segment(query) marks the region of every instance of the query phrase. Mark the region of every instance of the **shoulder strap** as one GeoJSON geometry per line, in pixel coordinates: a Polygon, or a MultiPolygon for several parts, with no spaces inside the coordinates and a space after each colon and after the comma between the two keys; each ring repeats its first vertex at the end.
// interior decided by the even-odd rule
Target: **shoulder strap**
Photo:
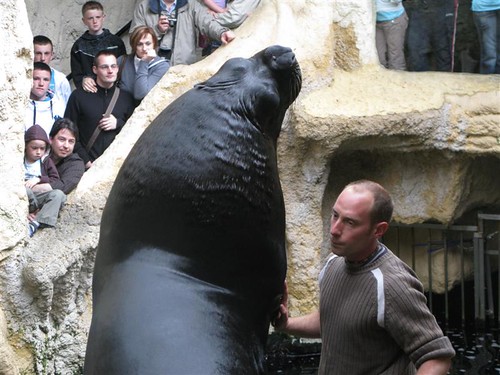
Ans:
{"type": "Polygon", "coordinates": [[[117,101],[120,91],[119,87],[115,86],[115,89],[113,95],[109,104],[104,115],[104,117],[109,117],[117,101]]]}
{"type": "MultiPolygon", "coordinates": [[[[104,117],[109,117],[115,105],[119,95],[120,91],[120,89],[116,86],[115,85],[115,90],[112,97],[110,102],[103,116],[104,117]]],[[[86,146],[86,151],[89,152],[96,140],[101,131],[101,129],[97,126],[92,135],[89,141],[86,146]]]]}

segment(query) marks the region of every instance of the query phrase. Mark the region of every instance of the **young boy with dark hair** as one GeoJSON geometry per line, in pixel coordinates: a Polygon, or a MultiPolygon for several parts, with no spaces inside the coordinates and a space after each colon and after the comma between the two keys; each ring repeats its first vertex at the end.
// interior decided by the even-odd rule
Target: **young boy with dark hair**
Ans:
{"type": "Polygon", "coordinates": [[[104,9],[101,3],[97,1],[87,1],[82,7],[83,22],[88,29],[81,37],[76,40],[71,50],[71,71],[76,88],[82,87],[89,92],[96,92],[95,75],[92,70],[93,62],[96,55],[99,51],[104,50],[112,52],[117,58],[122,55],[126,54],[126,48],[121,38],[113,34],[107,29],[103,28],[104,20],[106,16],[104,13],[104,9]]]}
{"type": "Polygon", "coordinates": [[[28,226],[30,238],[39,228],[55,226],[60,209],[66,200],[66,196],[61,190],[53,190],[46,192],[35,192],[32,190],[37,184],[44,183],[50,183],[59,179],[59,175],[53,161],[48,157],[47,152],[49,145],[49,140],[44,129],[38,125],[32,125],[25,133],[25,155],[24,159],[25,175],[25,185],[29,201],[29,214],[28,216],[29,222],[28,226]]]}
{"type": "MultiPolygon", "coordinates": [[[[49,86],[49,93],[56,97],[66,105],[72,90],[65,74],[51,67],[51,78],[49,86]]],[[[41,62],[50,66],[50,64],[54,56],[53,43],[49,38],[43,35],[38,35],[33,38],[34,54],[34,62],[41,62]]]]}

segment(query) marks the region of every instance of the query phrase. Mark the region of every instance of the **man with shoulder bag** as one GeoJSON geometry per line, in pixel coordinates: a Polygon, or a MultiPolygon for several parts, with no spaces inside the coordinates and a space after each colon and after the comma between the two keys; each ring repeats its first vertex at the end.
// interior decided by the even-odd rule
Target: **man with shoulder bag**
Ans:
{"type": "Polygon", "coordinates": [[[116,84],[119,69],[115,55],[108,51],[104,50],[97,53],[94,62],[93,71],[96,76],[97,92],[93,93],[79,88],[71,94],[64,117],[71,119],[77,126],[80,134],[79,140],[74,149],[84,161],[86,169],[90,168],[95,160],[107,149],[133,112],[135,106],[133,97],[128,93],[118,88],[116,84]]]}

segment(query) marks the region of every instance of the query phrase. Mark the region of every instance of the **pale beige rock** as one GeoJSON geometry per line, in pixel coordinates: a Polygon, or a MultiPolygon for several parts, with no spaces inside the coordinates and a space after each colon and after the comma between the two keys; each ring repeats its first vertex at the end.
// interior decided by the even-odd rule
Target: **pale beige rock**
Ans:
{"type": "MultiPolygon", "coordinates": [[[[0,5],[0,38],[4,46],[9,46],[0,58],[0,118],[0,148],[2,152],[0,159],[0,174],[2,181],[0,188],[0,262],[5,263],[4,258],[13,252],[16,247],[22,247],[27,233],[26,219],[27,211],[27,201],[25,189],[22,184],[23,176],[22,166],[24,143],[23,135],[24,129],[22,122],[24,117],[24,110],[27,103],[29,90],[31,86],[29,79],[31,66],[30,45],[31,36],[24,2],[17,0],[5,0],[0,5]]],[[[8,340],[8,332],[2,306],[0,304],[0,374],[19,374],[22,362],[21,358],[16,355],[8,340]]],[[[0,288],[0,299],[6,292],[4,288],[0,288]]]]}
{"type": "Polygon", "coordinates": [[[24,118],[24,111],[27,104],[29,89],[31,85],[27,78],[31,75],[30,50],[29,41],[31,37],[25,6],[22,1],[12,0],[7,0],[0,5],[2,12],[0,19],[0,40],[8,42],[10,48],[3,53],[0,59],[0,104],[0,146],[2,150],[0,166],[0,175],[3,181],[0,187],[0,260],[5,254],[2,250],[10,249],[21,243],[27,233],[27,229],[24,218],[27,213],[26,205],[27,201],[25,189],[20,182],[23,178],[22,166],[24,143],[23,135],[24,129],[22,122],[24,118]],[[16,32],[17,28],[11,26],[16,24],[21,32],[16,32]]]}
{"type": "Polygon", "coordinates": [[[19,374],[19,371],[14,352],[10,344],[7,339],[8,332],[7,331],[7,324],[2,310],[0,308],[0,374],[5,375],[15,375],[19,374]]]}
{"type": "MultiPolygon", "coordinates": [[[[279,142],[279,165],[287,212],[288,276],[293,314],[309,311],[317,306],[317,275],[328,252],[328,227],[331,205],[344,185],[353,179],[368,178],[381,182],[393,193],[396,205],[395,219],[404,223],[422,222],[431,219],[447,224],[480,206],[500,207],[500,182],[499,171],[500,149],[499,77],[464,74],[392,72],[379,68],[374,43],[374,20],[371,0],[313,0],[308,2],[265,0],[237,32],[237,39],[200,63],[172,68],[136,111],[114,143],[85,175],[75,193],[70,196],[57,229],[43,229],[30,241],[24,241],[26,205],[21,181],[22,139],[21,116],[12,114],[11,108],[18,108],[21,113],[29,86],[28,74],[31,42],[27,27],[2,28],[0,32],[9,45],[23,46],[3,55],[2,63],[11,78],[0,78],[10,91],[2,91],[0,104],[1,144],[8,151],[0,166],[0,176],[3,180],[0,217],[6,224],[0,227],[0,256],[6,257],[0,264],[0,299],[10,329],[34,355],[34,363],[38,373],[77,373],[82,363],[91,309],[89,297],[93,264],[99,233],[100,217],[115,176],[133,144],[157,114],[178,96],[216,71],[224,61],[233,56],[248,57],[271,44],[289,45],[294,49],[303,71],[303,91],[287,115],[279,142]]],[[[54,0],[51,7],[29,0],[28,4],[34,32],[43,33],[45,23],[58,52],[68,50],[84,28],[79,29],[81,2],[69,4],[54,0]]],[[[7,16],[3,21],[15,26],[14,15],[20,13],[16,20],[27,20],[20,2],[9,1],[7,9],[2,2],[0,8],[7,16]]],[[[105,4],[109,16],[118,8],[114,25],[121,24],[133,2],[112,1],[105,4]]]]}

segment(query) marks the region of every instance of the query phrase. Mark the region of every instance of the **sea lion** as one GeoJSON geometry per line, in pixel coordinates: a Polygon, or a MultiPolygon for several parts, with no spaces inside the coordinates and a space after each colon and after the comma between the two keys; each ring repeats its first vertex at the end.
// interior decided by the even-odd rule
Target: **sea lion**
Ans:
{"type": "Polygon", "coordinates": [[[236,58],[228,60],[213,77],[197,85],[170,104],[149,126],[134,146],[118,174],[103,212],[93,280],[93,313],[84,366],[84,374],[261,374],[265,372],[264,352],[270,322],[279,307],[286,271],[284,203],[277,168],[276,146],[285,112],[298,95],[301,87],[301,72],[292,49],[272,45],[248,59],[236,58]]]}

